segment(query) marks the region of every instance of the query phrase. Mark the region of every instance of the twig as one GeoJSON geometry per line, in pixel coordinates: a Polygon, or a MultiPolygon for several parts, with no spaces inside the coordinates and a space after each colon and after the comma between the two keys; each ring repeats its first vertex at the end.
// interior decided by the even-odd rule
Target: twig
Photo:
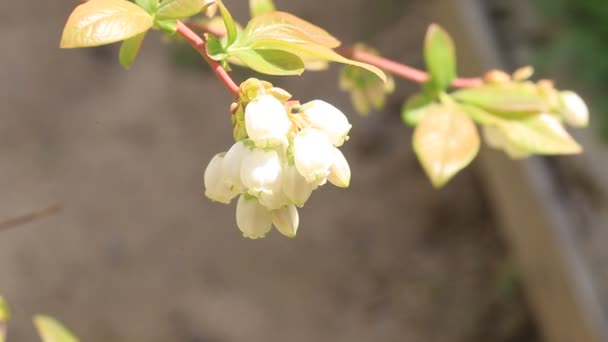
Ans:
{"type": "Polygon", "coordinates": [[[11,229],[21,225],[29,223],[51,216],[57,214],[61,209],[59,205],[54,205],[41,210],[30,213],[17,217],[1,222],[0,223],[0,231],[11,229]]]}

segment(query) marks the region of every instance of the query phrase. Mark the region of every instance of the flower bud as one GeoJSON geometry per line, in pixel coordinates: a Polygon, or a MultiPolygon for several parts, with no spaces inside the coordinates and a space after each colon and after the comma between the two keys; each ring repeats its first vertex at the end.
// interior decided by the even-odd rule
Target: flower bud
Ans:
{"type": "Polygon", "coordinates": [[[244,190],[244,186],[241,180],[241,171],[242,163],[245,158],[250,152],[243,141],[238,141],[228,150],[223,159],[222,168],[223,180],[225,185],[230,189],[239,193],[244,190]]]}
{"type": "Polygon", "coordinates": [[[204,175],[205,195],[211,200],[227,204],[239,193],[232,190],[229,187],[225,185],[223,179],[222,168],[224,153],[221,153],[214,156],[206,168],[204,175]]]}
{"type": "Polygon", "coordinates": [[[588,125],[589,117],[589,111],[583,99],[579,95],[574,92],[570,91],[561,91],[560,94],[561,101],[563,108],[563,112],[564,120],[570,125],[576,127],[584,127],[588,125]]]}
{"type": "Polygon", "coordinates": [[[244,157],[240,171],[241,180],[250,195],[258,197],[262,194],[268,195],[272,195],[275,190],[279,188],[279,184],[282,168],[281,161],[277,152],[272,150],[253,149],[244,157]]]}
{"type": "Polygon", "coordinates": [[[308,183],[304,177],[299,173],[295,166],[288,166],[283,169],[283,191],[289,201],[290,201],[298,207],[302,207],[306,202],[316,187],[316,184],[308,183]]]}
{"type": "Polygon", "coordinates": [[[312,127],[320,130],[326,134],[331,144],[335,146],[341,146],[348,137],[348,134],[352,126],[349,123],[345,115],[338,109],[329,103],[319,100],[314,100],[303,105],[301,110],[307,118],[311,126],[312,127]]]}
{"type": "Polygon", "coordinates": [[[287,136],[288,132],[291,127],[291,123],[289,119],[284,104],[272,95],[264,94],[259,96],[248,104],[245,109],[245,123],[246,131],[250,139],[254,142],[256,146],[262,148],[278,146],[287,144],[287,136]]]}
{"type": "Polygon", "coordinates": [[[328,177],[329,181],[336,186],[343,188],[347,188],[350,184],[351,172],[349,165],[346,159],[343,154],[339,149],[334,147],[334,161],[330,169],[330,173],[328,177]]]}
{"type": "Polygon", "coordinates": [[[243,234],[244,237],[254,239],[262,238],[269,232],[272,227],[272,214],[254,198],[246,198],[246,195],[241,195],[237,203],[236,212],[236,217],[237,225],[243,234]]]}
{"type": "Polygon", "coordinates": [[[327,139],[327,136],[318,130],[310,128],[305,128],[298,133],[294,139],[294,158],[295,166],[299,173],[304,177],[307,182],[319,185],[323,185],[326,181],[330,173],[330,168],[334,161],[334,153],[331,145],[327,139]]]}
{"type": "Polygon", "coordinates": [[[272,212],[272,222],[280,233],[290,238],[296,237],[297,230],[299,225],[299,217],[297,209],[293,204],[284,208],[272,212]]]}

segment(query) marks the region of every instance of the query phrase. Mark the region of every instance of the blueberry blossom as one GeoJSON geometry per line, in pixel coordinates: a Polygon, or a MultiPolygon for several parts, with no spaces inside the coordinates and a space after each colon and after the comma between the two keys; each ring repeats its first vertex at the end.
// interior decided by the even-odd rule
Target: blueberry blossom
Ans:
{"type": "Polygon", "coordinates": [[[326,102],[315,100],[300,107],[296,101],[290,101],[291,95],[282,89],[273,87],[270,83],[253,79],[243,82],[238,100],[231,106],[232,118],[236,143],[225,153],[220,153],[213,157],[205,172],[205,195],[214,201],[227,203],[240,194],[236,211],[237,224],[244,237],[255,239],[263,237],[275,226],[279,232],[288,237],[294,237],[298,231],[299,219],[297,207],[303,207],[314,190],[328,181],[339,187],[348,187],[350,180],[350,168],[342,152],[338,149],[347,139],[351,126],[342,112],[326,102]]]}

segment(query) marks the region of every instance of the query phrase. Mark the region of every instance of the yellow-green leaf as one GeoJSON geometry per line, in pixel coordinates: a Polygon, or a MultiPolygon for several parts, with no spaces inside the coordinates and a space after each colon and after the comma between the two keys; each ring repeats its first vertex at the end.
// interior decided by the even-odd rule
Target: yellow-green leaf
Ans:
{"type": "Polygon", "coordinates": [[[252,19],[246,26],[243,39],[245,44],[265,40],[279,40],[294,43],[305,43],[315,45],[320,45],[329,48],[334,48],[340,45],[340,41],[323,29],[291,14],[284,12],[276,11],[260,15],[252,19]]]}
{"type": "Polygon", "coordinates": [[[78,342],[78,339],[66,328],[59,322],[53,318],[46,316],[40,315],[36,315],[33,320],[37,330],[43,342],[78,342]]]}
{"type": "MultiPolygon", "coordinates": [[[[298,56],[303,60],[312,59],[322,59],[360,67],[365,69],[373,73],[386,83],[387,78],[383,71],[376,67],[368,64],[348,59],[337,53],[330,48],[321,45],[298,43],[294,43],[278,40],[264,40],[262,41],[258,41],[251,45],[252,48],[256,50],[261,50],[266,49],[286,51],[298,56]]],[[[232,50],[228,52],[232,54],[232,50]]]]}
{"type": "Polygon", "coordinates": [[[266,13],[271,12],[276,10],[276,8],[273,2],[273,0],[250,0],[250,8],[251,16],[252,18],[266,13]]]}
{"type": "Polygon", "coordinates": [[[210,4],[210,0],[164,0],[159,4],[158,9],[156,14],[158,19],[179,19],[189,17],[198,14],[205,6],[210,4]]]}
{"type": "Polygon", "coordinates": [[[435,187],[442,187],[456,174],[470,163],[478,153],[480,142],[478,131],[473,121],[456,106],[440,105],[430,105],[423,119],[416,128],[413,138],[413,144],[414,150],[426,173],[435,187]]]}
{"type": "Polygon", "coordinates": [[[236,57],[248,67],[258,72],[270,75],[284,76],[287,75],[300,75],[304,70],[304,63],[298,56],[288,52],[280,50],[261,49],[263,50],[242,49],[232,56],[236,57]]]}
{"type": "Polygon", "coordinates": [[[145,32],[138,35],[128,39],[123,42],[120,49],[119,54],[119,61],[122,66],[127,69],[131,67],[135,60],[138,54],[143,41],[145,37],[146,33],[145,32]]]}
{"type": "Polygon", "coordinates": [[[122,0],[90,0],[76,7],[70,16],[65,26],[60,45],[63,48],[92,47],[117,42],[134,36],[144,32],[151,28],[153,24],[153,17],[143,9],[130,1],[122,0]]]}
{"type": "Polygon", "coordinates": [[[433,105],[433,104],[437,99],[425,93],[417,93],[409,98],[402,108],[402,121],[408,125],[413,127],[417,125],[426,115],[429,112],[428,107],[433,105]]]}
{"type": "Polygon", "coordinates": [[[510,119],[519,119],[535,115],[542,112],[547,112],[550,110],[548,102],[542,96],[534,85],[526,83],[522,84],[512,83],[514,84],[491,84],[480,87],[459,90],[451,94],[457,101],[475,105],[492,113],[510,119]]]}
{"type": "Polygon", "coordinates": [[[236,23],[233,18],[231,14],[221,0],[216,0],[217,5],[219,9],[225,25],[226,29],[226,42],[227,46],[232,45],[236,40],[238,35],[238,31],[236,23]]]}
{"type": "Polygon", "coordinates": [[[427,68],[431,77],[430,81],[438,90],[442,91],[448,87],[456,76],[456,55],[453,40],[445,30],[436,24],[432,24],[428,29],[425,37],[424,54],[427,68]]]}
{"type": "Polygon", "coordinates": [[[158,0],[135,0],[136,4],[144,9],[149,13],[155,13],[159,5],[158,0]]]}
{"type": "Polygon", "coordinates": [[[4,342],[5,341],[6,333],[6,323],[10,318],[10,310],[8,305],[2,296],[0,296],[0,342],[4,342]]]}
{"type": "Polygon", "coordinates": [[[521,149],[529,152],[533,154],[551,155],[566,154],[576,154],[582,152],[582,148],[570,135],[566,130],[561,122],[554,116],[550,114],[540,114],[532,117],[520,120],[502,120],[496,125],[504,134],[509,143],[521,149]]]}

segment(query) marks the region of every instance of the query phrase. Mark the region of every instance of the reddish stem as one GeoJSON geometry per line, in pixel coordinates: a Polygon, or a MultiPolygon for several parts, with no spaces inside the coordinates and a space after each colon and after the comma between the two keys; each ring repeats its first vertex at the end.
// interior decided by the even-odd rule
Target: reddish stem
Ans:
{"type": "MultiPolygon", "coordinates": [[[[418,83],[422,83],[428,80],[429,76],[426,72],[414,68],[367,52],[347,47],[342,48],[338,48],[337,51],[344,56],[355,60],[373,65],[389,72],[393,74],[418,83]]],[[[453,81],[452,85],[457,88],[476,87],[483,85],[483,80],[480,78],[458,78],[453,81]]]]}
{"type": "Polygon", "coordinates": [[[219,63],[208,56],[206,49],[206,42],[186,25],[182,21],[177,21],[177,32],[190,43],[190,45],[198,51],[211,67],[217,76],[234,97],[237,97],[239,92],[239,87],[232,79],[228,73],[219,63]]]}

